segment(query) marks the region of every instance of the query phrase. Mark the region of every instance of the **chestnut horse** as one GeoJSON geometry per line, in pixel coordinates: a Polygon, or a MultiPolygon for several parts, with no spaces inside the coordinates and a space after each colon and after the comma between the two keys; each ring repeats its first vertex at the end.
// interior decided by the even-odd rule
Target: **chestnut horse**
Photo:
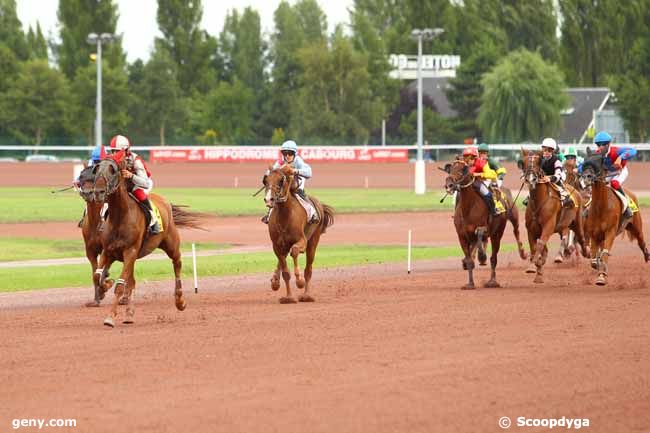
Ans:
{"type": "MultiPolygon", "coordinates": [[[[641,212],[634,212],[632,219],[623,219],[623,204],[606,181],[602,155],[586,161],[583,165],[581,180],[586,187],[592,187],[592,202],[587,216],[585,228],[591,245],[591,267],[598,271],[597,285],[607,285],[608,260],[615,237],[626,229],[630,240],[636,239],[639,247],[643,254],[646,263],[650,262],[650,256],[644,240],[641,212]]],[[[626,195],[638,205],[637,197],[625,188],[626,195]]]]}
{"type": "MultiPolygon", "coordinates": [[[[83,169],[79,176],[79,193],[86,203],[86,209],[83,221],[81,226],[85,247],[86,255],[91,266],[92,270],[91,278],[94,280],[94,275],[97,268],[98,258],[102,250],[99,228],[101,223],[100,212],[103,204],[94,200],[94,186],[95,176],[93,172],[93,166],[83,169]]],[[[104,283],[102,287],[95,286],[94,291],[95,291],[94,300],[86,303],[86,307],[98,307],[103,299],[107,290],[112,286],[113,280],[107,279],[108,275],[108,268],[105,268],[102,277],[104,283]]]]}
{"type": "MultiPolygon", "coordinates": [[[[565,184],[572,187],[582,196],[583,210],[581,217],[584,231],[584,226],[586,217],[584,210],[587,206],[591,197],[591,192],[589,188],[584,188],[580,182],[577,166],[568,163],[568,161],[565,161],[564,168],[566,175],[566,179],[565,184]]],[[[558,253],[554,260],[555,263],[562,263],[565,259],[569,259],[575,252],[576,257],[580,256],[577,247],[577,243],[575,239],[575,233],[571,230],[568,227],[561,236],[561,241],[558,253]]],[[[589,244],[586,231],[582,234],[585,240],[585,244],[589,244]]]]}
{"type": "Polygon", "coordinates": [[[162,220],[161,233],[149,236],[145,215],[137,201],[130,196],[127,189],[127,181],[121,176],[121,171],[125,166],[125,160],[119,163],[109,157],[95,166],[94,198],[98,203],[108,202],[108,215],[100,236],[102,247],[98,268],[94,275],[95,288],[103,286],[103,271],[109,268],[114,261],[123,261],[122,273],[115,283],[115,297],[111,310],[111,315],[104,320],[105,325],[114,327],[118,312],[118,303],[127,304],[125,323],[133,323],[135,311],[131,299],[135,287],[134,268],[136,260],[147,255],[157,248],[161,248],[172,261],[175,277],[175,305],[180,312],[185,309],[186,303],[182,293],[180,238],[177,227],[200,228],[198,221],[200,214],[189,212],[169,203],[161,196],[150,193],[149,198],[158,208],[162,220]]]}
{"type": "Polygon", "coordinates": [[[271,280],[271,286],[273,290],[278,290],[280,286],[280,273],[282,273],[286,288],[286,296],[279,299],[280,303],[295,303],[296,299],[292,295],[290,283],[290,275],[286,258],[290,254],[293,260],[297,288],[304,288],[304,293],[297,298],[302,302],[311,302],[315,300],[310,291],[310,283],[312,275],[312,267],[320,237],[334,223],[334,210],[329,206],[321,203],[313,197],[309,197],[315,207],[320,218],[320,222],[315,224],[308,224],[307,212],[295,196],[297,188],[297,181],[292,168],[288,165],[284,165],[276,169],[270,169],[263,179],[266,206],[272,209],[268,224],[269,234],[273,244],[273,249],[278,261],[276,269],[271,280]],[[304,280],[301,276],[298,261],[298,256],[306,251],[306,264],[304,270],[304,280]]]}
{"type": "Polygon", "coordinates": [[[449,175],[444,182],[448,194],[457,193],[457,203],[454,214],[454,223],[458,238],[465,256],[462,262],[463,269],[468,271],[469,281],[462,289],[474,289],[475,285],[473,276],[474,262],[474,254],[478,249],[479,257],[487,255],[484,250],[487,240],[486,236],[490,239],[492,248],[490,260],[491,268],[491,277],[484,287],[501,287],[496,279],[497,256],[499,251],[507,220],[505,213],[495,216],[490,216],[490,212],[483,199],[473,185],[476,181],[467,164],[462,160],[456,160],[449,168],[449,175]]]}
{"type": "Polygon", "coordinates": [[[581,247],[582,256],[588,257],[588,253],[583,236],[582,211],[583,207],[582,198],[571,186],[565,185],[566,189],[573,197],[576,202],[576,206],[571,208],[564,208],[561,203],[559,193],[555,191],[549,182],[544,181],[545,175],[540,166],[542,157],[540,152],[522,150],[523,161],[520,161],[524,174],[524,179],[529,189],[529,200],[526,210],[526,225],[531,253],[531,261],[535,268],[530,267],[526,272],[531,273],[536,273],[534,283],[543,283],[543,267],[546,261],[548,253],[547,242],[553,233],[558,233],[562,237],[568,228],[574,231],[576,240],[581,247]]]}

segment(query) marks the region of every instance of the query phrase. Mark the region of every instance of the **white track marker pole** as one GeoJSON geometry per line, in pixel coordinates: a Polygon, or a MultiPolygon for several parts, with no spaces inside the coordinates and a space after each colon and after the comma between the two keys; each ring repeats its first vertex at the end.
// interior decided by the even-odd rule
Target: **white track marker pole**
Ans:
{"type": "Polygon", "coordinates": [[[195,293],[198,293],[197,269],[196,260],[196,254],[195,243],[192,243],[192,249],[193,267],[194,283],[195,293]]]}
{"type": "Polygon", "coordinates": [[[238,188],[239,181],[238,176],[235,176],[234,181],[234,187],[237,188],[238,188]]]}
{"type": "Polygon", "coordinates": [[[369,181],[368,176],[365,176],[364,181],[364,188],[367,189],[369,188],[369,181]]]}
{"type": "Polygon", "coordinates": [[[412,244],[412,231],[410,228],[408,231],[408,238],[407,259],[407,273],[410,274],[412,269],[411,268],[411,264],[412,244]]]}

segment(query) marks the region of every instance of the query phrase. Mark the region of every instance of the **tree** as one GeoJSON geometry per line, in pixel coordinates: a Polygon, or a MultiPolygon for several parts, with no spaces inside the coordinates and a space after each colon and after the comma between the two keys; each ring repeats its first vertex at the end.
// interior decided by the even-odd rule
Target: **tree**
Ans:
{"type": "Polygon", "coordinates": [[[160,139],[160,145],[165,145],[166,129],[169,125],[180,124],[183,113],[181,106],[181,91],[178,83],[176,65],[165,50],[157,50],[144,68],[144,76],[140,87],[142,100],[144,107],[142,119],[145,125],[158,131],[160,139]]]}
{"type": "Polygon", "coordinates": [[[254,95],[243,83],[236,79],[231,83],[223,81],[206,97],[201,114],[200,125],[202,131],[214,129],[223,144],[243,144],[250,141],[253,135],[252,130],[252,116],[254,108],[254,95]]]}
{"type": "Polygon", "coordinates": [[[630,0],[623,2],[616,0],[559,0],[562,18],[561,37],[561,64],[570,84],[574,86],[601,86],[606,84],[608,74],[624,74],[628,57],[637,39],[648,32],[647,12],[650,7],[650,0],[630,0]]]}
{"type": "Polygon", "coordinates": [[[5,118],[1,119],[7,130],[23,140],[39,145],[50,132],[66,122],[66,113],[69,106],[69,91],[66,79],[59,71],[50,68],[46,60],[31,60],[22,64],[18,75],[2,99],[0,105],[7,104],[4,108],[0,106],[0,113],[5,113],[5,118]]]}
{"type": "Polygon", "coordinates": [[[22,28],[22,25],[17,16],[16,9],[16,4],[15,0],[0,0],[0,44],[3,44],[10,49],[19,60],[27,60],[29,57],[29,51],[22,28]]]}
{"type": "Polygon", "coordinates": [[[494,142],[507,142],[538,141],[544,136],[551,136],[557,132],[560,126],[560,111],[568,105],[569,101],[564,91],[565,87],[562,74],[556,66],[545,63],[540,54],[521,49],[509,54],[481,79],[484,90],[478,121],[488,140],[494,142]]]}
{"type": "MultiPolygon", "coordinates": [[[[107,64],[102,64],[102,84],[103,124],[102,128],[103,138],[113,135],[117,131],[124,131],[129,122],[129,108],[131,104],[131,97],[129,93],[128,80],[127,76],[123,69],[112,67],[107,64]]],[[[89,143],[93,142],[93,136],[95,116],[96,96],[96,65],[88,65],[78,71],[72,84],[73,104],[74,131],[83,133],[87,138],[89,143]]]]}
{"type": "Polygon", "coordinates": [[[520,48],[524,48],[530,51],[538,51],[544,59],[553,61],[557,60],[559,47],[556,35],[557,23],[553,0],[497,0],[498,14],[500,24],[508,38],[508,50],[512,51],[520,48]]]}
{"type": "Polygon", "coordinates": [[[29,30],[27,36],[27,43],[30,54],[30,59],[39,59],[46,60],[48,59],[47,44],[41,30],[40,23],[37,23],[36,30],[32,30],[30,25],[29,30]]]}
{"type": "Polygon", "coordinates": [[[481,49],[477,49],[468,59],[463,62],[456,72],[456,77],[450,80],[451,87],[446,92],[451,107],[458,113],[457,120],[458,122],[457,127],[465,136],[478,137],[482,136],[477,124],[478,111],[481,105],[481,98],[484,90],[481,81],[484,74],[491,70],[498,60],[500,56],[497,48],[489,43],[486,43],[481,49]]]}
{"type": "MultiPolygon", "coordinates": [[[[610,85],[615,92],[620,112],[624,120],[626,128],[629,132],[633,140],[637,140],[641,142],[646,142],[650,136],[650,49],[650,35],[646,34],[635,43],[625,67],[626,73],[610,77],[610,85]]],[[[650,19],[650,9],[647,15],[650,19]]]]}
{"type": "Polygon", "coordinates": [[[350,40],[344,37],[339,27],[333,36],[331,47],[323,43],[316,43],[299,50],[299,58],[304,72],[301,77],[301,85],[296,102],[292,108],[291,132],[302,139],[336,139],[349,143],[367,143],[369,136],[369,127],[379,124],[384,111],[381,101],[371,94],[368,81],[367,58],[364,54],[355,51],[350,40]]]}
{"type": "MultiPolygon", "coordinates": [[[[70,80],[74,80],[77,70],[91,64],[90,54],[96,52],[96,45],[92,45],[87,42],[87,36],[91,33],[108,33],[115,34],[118,16],[117,7],[112,0],[60,0],[57,14],[61,28],[60,34],[61,38],[61,43],[52,47],[60,68],[70,80]]],[[[126,59],[119,39],[102,46],[102,60],[108,63],[114,68],[123,67],[126,59]]]]}
{"type": "Polygon", "coordinates": [[[158,0],[157,21],[164,38],[156,39],[162,48],[166,49],[178,68],[179,83],[184,95],[189,95],[195,90],[206,94],[213,86],[217,78],[217,71],[213,67],[219,63],[217,56],[217,41],[200,28],[202,13],[202,4],[200,0],[194,0],[190,2],[183,0],[158,0]]]}

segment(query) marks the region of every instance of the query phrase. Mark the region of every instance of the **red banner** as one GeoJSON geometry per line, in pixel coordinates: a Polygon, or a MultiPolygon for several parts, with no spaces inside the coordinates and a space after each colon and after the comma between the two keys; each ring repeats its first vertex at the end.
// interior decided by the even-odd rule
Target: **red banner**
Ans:
{"type": "MultiPolygon", "coordinates": [[[[214,147],[192,148],[161,148],[150,151],[150,162],[250,162],[273,161],[280,158],[280,153],[278,147],[246,147],[214,147]]],[[[352,147],[304,147],[299,150],[299,154],[307,161],[361,162],[408,162],[408,149],[373,147],[368,148],[352,147]]]]}

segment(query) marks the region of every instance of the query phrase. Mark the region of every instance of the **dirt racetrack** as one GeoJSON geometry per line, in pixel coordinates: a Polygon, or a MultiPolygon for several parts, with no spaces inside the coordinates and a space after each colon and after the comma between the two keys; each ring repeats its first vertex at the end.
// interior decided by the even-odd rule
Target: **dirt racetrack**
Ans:
{"type": "MultiPolygon", "coordinates": [[[[589,419],[588,432],[650,432],[650,272],[635,244],[618,238],[614,246],[608,287],[596,287],[587,262],[547,265],[547,284],[537,285],[523,271],[525,264],[512,253],[502,254],[497,276],[503,288],[460,291],[466,280],[459,258],[416,262],[414,274],[407,275],[403,264],[324,269],[314,266],[315,304],[278,305],[279,293],[270,291],[269,274],[201,279],[199,295],[189,290],[192,281],[183,281],[189,306],[183,313],[174,309],[171,281],[139,285],[136,297],[136,324],[107,329],[101,325],[109,306],[91,310],[80,306],[90,295],[90,289],[62,289],[0,294],[0,431],[13,431],[12,419],[77,419],[77,428],[53,428],[43,430],[85,432],[420,432],[499,432],[499,419],[507,415],[512,421],[511,431],[549,431],[542,427],[517,427],[517,417],[589,419]]],[[[338,216],[334,227],[323,237],[324,243],[402,243],[408,227],[414,227],[416,241],[427,245],[452,245],[456,243],[449,213],[417,213],[410,214],[338,216]]],[[[232,219],[215,218],[209,236],[213,241],[228,243],[235,237],[247,246],[266,243],[265,229],[255,217],[232,219]],[[251,238],[242,237],[237,229],[251,226],[251,238]]],[[[61,237],[79,237],[78,231],[68,223],[43,226],[61,237]]],[[[488,280],[488,270],[479,269],[477,283],[488,280]]],[[[0,226],[0,238],[17,228],[0,226]]],[[[509,225],[505,242],[513,242],[509,225]]],[[[646,238],[650,220],[644,219],[646,238]]]]}

